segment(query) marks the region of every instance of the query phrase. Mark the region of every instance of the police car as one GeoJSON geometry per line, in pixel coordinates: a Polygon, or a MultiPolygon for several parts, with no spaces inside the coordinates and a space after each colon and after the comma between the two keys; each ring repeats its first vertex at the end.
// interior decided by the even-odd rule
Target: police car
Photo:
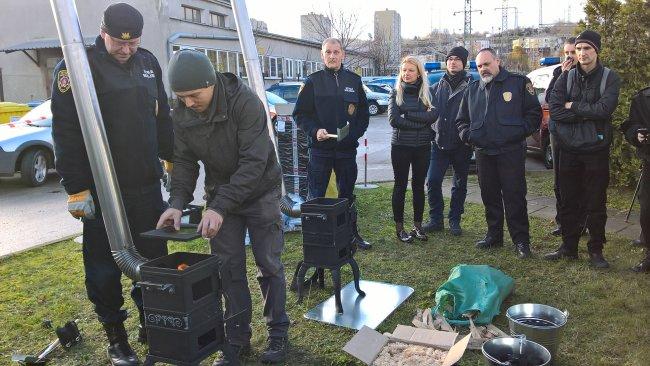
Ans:
{"type": "Polygon", "coordinates": [[[46,182],[48,170],[54,168],[54,153],[51,133],[52,115],[50,108],[50,100],[33,109],[17,121],[8,124],[0,125],[0,176],[10,177],[19,171],[22,182],[31,187],[40,186],[46,182]]]}
{"type": "Polygon", "coordinates": [[[548,125],[550,115],[548,105],[545,100],[545,98],[549,84],[553,77],[553,73],[561,61],[559,57],[549,57],[540,59],[540,65],[545,66],[538,69],[531,71],[527,76],[531,81],[541,106],[542,106],[542,119],[540,125],[540,129],[532,135],[527,138],[527,150],[541,153],[545,167],[550,170],[553,166],[553,159],[550,145],[550,141],[548,125]]]}
{"type": "MultiPolygon", "coordinates": [[[[272,85],[266,90],[283,98],[290,103],[295,103],[297,99],[300,89],[304,83],[302,82],[281,82],[272,85]]],[[[368,101],[369,113],[372,116],[385,113],[387,110],[389,102],[389,94],[383,93],[378,93],[371,90],[366,86],[364,84],[364,90],[368,101]]]]}

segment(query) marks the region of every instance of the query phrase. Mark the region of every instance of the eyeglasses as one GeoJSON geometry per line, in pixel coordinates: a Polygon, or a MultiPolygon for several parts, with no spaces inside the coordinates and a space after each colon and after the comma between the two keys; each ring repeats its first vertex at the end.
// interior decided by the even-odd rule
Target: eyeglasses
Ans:
{"type": "Polygon", "coordinates": [[[462,59],[458,57],[454,56],[450,56],[452,57],[448,57],[447,60],[450,61],[462,61],[462,59]]]}
{"type": "Polygon", "coordinates": [[[141,43],[139,39],[138,40],[128,41],[123,41],[118,39],[111,36],[110,38],[111,38],[113,45],[117,48],[122,48],[126,47],[131,50],[135,50],[139,47],[141,43]]]}

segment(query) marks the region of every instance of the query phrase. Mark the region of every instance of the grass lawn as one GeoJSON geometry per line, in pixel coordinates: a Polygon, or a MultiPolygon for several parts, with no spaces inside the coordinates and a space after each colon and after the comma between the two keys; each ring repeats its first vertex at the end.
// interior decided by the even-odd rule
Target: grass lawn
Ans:
{"type": "MultiPolygon", "coordinates": [[[[468,205],[463,220],[464,236],[454,237],[446,232],[432,235],[428,242],[410,245],[402,244],[395,239],[390,203],[391,185],[374,190],[358,192],[362,234],[374,244],[374,250],[356,254],[364,279],[407,285],[415,289],[414,294],[383,323],[377,328],[381,332],[392,331],[397,324],[409,324],[416,309],[434,306],[435,290],[447,277],[451,268],[460,263],[493,265],[513,277],[516,282],[515,293],[502,305],[502,313],[512,304],[528,302],[545,303],[570,312],[569,320],[555,365],[647,365],[650,358],[650,276],[633,274],[627,269],[641,258],[641,249],[628,247],[627,240],[609,236],[605,252],[613,267],[606,271],[594,271],[586,263],[585,243],[581,244],[581,260],[573,262],[562,261],[551,263],[540,259],[540,254],[555,248],[558,239],[547,234],[551,228],[548,220],[531,219],[532,248],[537,257],[524,261],[518,260],[509,245],[497,250],[479,252],[472,244],[483,235],[485,228],[482,205],[468,205]]],[[[4,325],[0,337],[0,365],[10,365],[11,353],[36,353],[54,337],[53,331],[41,328],[42,319],[51,319],[56,326],[70,319],[79,319],[84,342],[67,352],[57,351],[55,365],[106,365],[105,338],[85,293],[80,245],[69,240],[0,260],[0,324],[4,325]]],[[[325,290],[312,289],[302,305],[296,305],[295,293],[288,292],[287,306],[291,320],[289,365],[338,365],[359,364],[340,349],[354,335],[353,331],[303,319],[302,314],[331,295],[332,287],[328,277],[325,290]]],[[[248,270],[254,305],[254,318],[253,354],[248,364],[255,364],[264,346],[266,329],[261,316],[259,288],[255,279],[254,262],[249,251],[248,270]]],[[[301,257],[300,233],[287,234],[283,259],[290,276],[301,257]]],[[[131,315],[126,324],[133,344],[141,357],[147,349],[136,343],[137,312],[129,299],[126,303],[131,315]]],[[[169,244],[172,251],[207,252],[207,246],[202,239],[186,244],[169,244]]],[[[459,365],[483,365],[480,352],[468,351],[459,365]]],[[[507,332],[507,320],[500,314],[493,322],[507,332]]],[[[349,267],[343,269],[343,284],[351,280],[351,271],[349,267]]],[[[128,298],[128,289],[125,285],[124,297],[128,298]]]]}
{"type": "MultiPolygon", "coordinates": [[[[551,197],[554,197],[553,185],[554,183],[552,170],[546,171],[532,171],[526,172],[526,176],[527,186],[529,194],[539,195],[551,197]]],[[[610,183],[607,193],[607,207],[620,212],[626,213],[629,207],[634,192],[635,186],[629,187],[615,187],[610,183]]],[[[638,198],[636,199],[634,209],[638,212],[639,207],[638,198]]]]}

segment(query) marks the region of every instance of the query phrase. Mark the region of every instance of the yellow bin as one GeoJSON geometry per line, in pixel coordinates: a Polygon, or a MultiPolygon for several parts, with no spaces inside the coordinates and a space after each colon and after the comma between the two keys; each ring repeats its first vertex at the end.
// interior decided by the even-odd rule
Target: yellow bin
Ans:
{"type": "Polygon", "coordinates": [[[20,119],[24,115],[32,109],[26,104],[22,104],[10,102],[0,102],[0,124],[11,122],[20,119]]]}

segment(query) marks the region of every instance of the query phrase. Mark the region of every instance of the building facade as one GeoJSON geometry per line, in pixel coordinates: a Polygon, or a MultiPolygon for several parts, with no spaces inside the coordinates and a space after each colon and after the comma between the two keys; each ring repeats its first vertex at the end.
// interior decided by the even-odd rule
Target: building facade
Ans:
{"type": "MultiPolygon", "coordinates": [[[[152,52],[158,58],[165,76],[169,59],[174,51],[183,48],[194,48],[206,53],[218,71],[234,73],[246,79],[246,72],[237,33],[234,15],[229,1],[219,0],[129,0],[130,4],[140,10],[144,18],[144,25],[141,46],[152,52]]],[[[48,98],[51,94],[52,76],[55,66],[63,58],[49,1],[45,0],[2,0],[3,4],[0,14],[0,101],[25,102],[31,100],[48,98]],[[38,22],[25,20],[25,14],[29,14],[29,19],[38,19],[38,22]]],[[[265,84],[270,85],[277,82],[301,80],[312,72],[321,69],[323,65],[320,56],[320,42],[299,39],[265,32],[258,27],[254,32],[256,44],[262,65],[265,84]]],[[[91,45],[98,34],[103,9],[116,0],[85,0],[76,2],[85,43],[91,45]]],[[[360,74],[369,73],[372,61],[354,53],[347,58],[357,58],[359,66],[352,70],[360,74]]]]}
{"type": "Polygon", "coordinates": [[[402,54],[401,47],[402,40],[401,37],[401,15],[394,10],[387,9],[383,11],[375,11],[374,16],[374,39],[384,39],[388,41],[389,53],[390,56],[389,63],[390,68],[397,69],[399,68],[400,58],[402,54]]]}

